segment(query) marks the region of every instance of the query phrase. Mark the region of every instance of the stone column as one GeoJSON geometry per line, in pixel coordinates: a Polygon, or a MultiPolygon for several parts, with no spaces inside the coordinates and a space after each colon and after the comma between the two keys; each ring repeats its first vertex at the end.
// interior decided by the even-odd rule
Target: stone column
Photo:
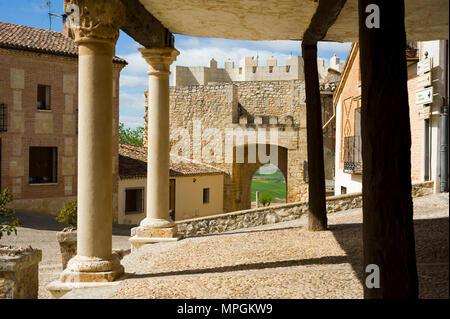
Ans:
{"type": "Polygon", "coordinates": [[[79,9],[79,24],[71,28],[75,41],[79,47],[79,73],[78,77],[79,99],[78,162],[78,210],[77,255],[71,259],[60,277],[60,282],[97,282],[112,281],[122,274],[124,270],[120,263],[119,256],[112,253],[112,201],[113,171],[111,158],[112,150],[112,59],[114,55],[115,45],[119,35],[119,29],[125,20],[125,9],[120,0],[68,0],[65,5],[76,5],[79,9]]]}
{"type": "Polygon", "coordinates": [[[179,53],[176,49],[169,47],[162,48],[140,48],[139,50],[149,65],[148,114],[149,123],[148,126],[148,150],[146,218],[142,221],[136,231],[136,236],[130,239],[133,248],[137,248],[148,243],[171,240],[177,240],[176,227],[169,214],[169,154],[170,150],[169,113],[169,83],[170,67],[171,63],[175,61],[179,53]]]}

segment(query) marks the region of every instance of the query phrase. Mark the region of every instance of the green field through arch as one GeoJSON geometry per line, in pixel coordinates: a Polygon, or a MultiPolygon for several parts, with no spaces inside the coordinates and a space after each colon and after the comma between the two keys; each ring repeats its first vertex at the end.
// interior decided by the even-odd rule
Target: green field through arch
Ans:
{"type": "Polygon", "coordinates": [[[254,175],[252,179],[251,192],[251,201],[254,202],[256,201],[256,191],[260,191],[260,197],[262,193],[269,193],[273,195],[275,199],[274,198],[273,203],[286,202],[286,182],[283,174],[276,166],[277,171],[272,174],[265,174],[260,171],[264,171],[264,168],[271,165],[270,163],[264,167],[260,168],[254,175]]]}

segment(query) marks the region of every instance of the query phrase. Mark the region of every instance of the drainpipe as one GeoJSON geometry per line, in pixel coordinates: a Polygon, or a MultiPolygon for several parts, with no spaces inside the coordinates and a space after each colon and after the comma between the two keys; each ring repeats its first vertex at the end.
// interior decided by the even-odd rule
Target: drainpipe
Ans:
{"type": "Polygon", "coordinates": [[[443,105],[441,106],[440,123],[440,192],[448,192],[449,188],[448,169],[449,162],[448,161],[448,96],[448,40],[444,40],[444,90],[443,105]]]}

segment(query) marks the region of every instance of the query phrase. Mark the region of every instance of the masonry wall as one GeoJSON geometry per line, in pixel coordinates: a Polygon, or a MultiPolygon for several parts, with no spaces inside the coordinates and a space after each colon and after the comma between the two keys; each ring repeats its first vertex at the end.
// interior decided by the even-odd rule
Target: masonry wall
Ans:
{"type": "MultiPolygon", "coordinates": [[[[225,62],[225,68],[218,68],[216,60],[212,59],[209,67],[199,66],[190,67],[180,66],[175,66],[173,70],[174,80],[175,86],[183,86],[202,85],[213,84],[210,82],[226,82],[249,81],[273,81],[300,80],[304,80],[303,62],[303,58],[299,56],[291,56],[286,61],[286,65],[278,65],[277,60],[272,58],[267,60],[265,65],[258,65],[259,61],[253,57],[244,57],[239,63],[238,67],[234,68],[234,62],[230,61],[225,62]]],[[[318,71],[321,72],[321,78],[325,77],[328,69],[324,67],[318,71]]]]}
{"type": "MultiPolygon", "coordinates": [[[[63,57],[16,50],[0,49],[0,103],[6,104],[7,110],[6,116],[7,128],[5,132],[0,132],[1,146],[1,188],[9,188],[13,194],[14,200],[11,205],[15,209],[19,210],[56,215],[66,202],[76,197],[77,189],[77,145],[78,85],[77,81],[78,65],[76,58],[63,57]],[[31,146],[57,147],[57,183],[30,184],[29,177],[29,150],[31,146]],[[50,100],[51,110],[37,110],[37,88],[38,84],[51,86],[51,95],[50,100]]],[[[114,101],[113,145],[118,145],[118,83],[121,66],[115,65],[114,70],[114,101]]],[[[118,168],[118,148],[116,147],[111,155],[114,169],[114,180],[117,180],[118,168]]],[[[117,203],[117,182],[112,189],[117,203]]],[[[117,204],[115,204],[113,215],[117,222],[117,204]]]]}
{"type": "MultiPolygon", "coordinates": [[[[285,176],[287,184],[287,202],[307,200],[307,184],[304,170],[307,159],[306,134],[306,113],[304,81],[255,81],[211,84],[202,86],[193,86],[171,87],[170,92],[171,153],[218,167],[226,173],[224,177],[224,193],[223,200],[225,212],[250,208],[250,193],[252,176],[263,163],[249,163],[246,156],[244,163],[236,163],[236,152],[242,147],[247,155],[248,145],[255,145],[248,139],[241,144],[237,143],[233,152],[234,162],[225,164],[226,145],[225,130],[241,130],[246,133],[256,130],[268,135],[271,129],[275,129],[279,135],[276,141],[270,141],[277,149],[279,161],[278,166],[285,176]]],[[[334,130],[332,125],[326,132],[326,178],[333,179],[334,144],[334,130]]],[[[324,118],[328,119],[332,114],[331,92],[323,92],[324,118]]],[[[257,152],[261,146],[257,145],[257,152]]],[[[143,141],[147,142],[146,135],[143,141]]]]}
{"type": "Polygon", "coordinates": [[[419,110],[424,106],[415,106],[415,97],[417,74],[417,64],[414,64],[408,67],[408,88],[409,112],[411,127],[411,177],[412,181],[423,181],[424,179],[424,131],[424,120],[419,118],[419,110]]]}
{"type": "MultiPolygon", "coordinates": [[[[308,213],[308,201],[304,201],[279,205],[245,210],[205,217],[179,221],[176,222],[178,234],[182,236],[187,237],[209,234],[221,233],[246,228],[255,227],[263,225],[289,221],[301,218],[303,215],[308,213]]],[[[326,197],[326,209],[328,214],[351,209],[362,208],[362,194],[359,193],[326,197]]],[[[425,182],[413,184],[412,189],[412,197],[419,197],[429,195],[433,193],[433,182],[425,182]]]]}

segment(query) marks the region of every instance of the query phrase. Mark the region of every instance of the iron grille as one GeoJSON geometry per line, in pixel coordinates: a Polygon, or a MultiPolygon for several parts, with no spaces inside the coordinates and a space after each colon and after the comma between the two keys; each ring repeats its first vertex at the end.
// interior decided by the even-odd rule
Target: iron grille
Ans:
{"type": "Polygon", "coordinates": [[[7,105],[5,104],[0,104],[0,132],[7,132],[7,120],[8,116],[7,111],[7,105]]]}
{"type": "Polygon", "coordinates": [[[347,137],[344,137],[344,172],[354,174],[362,174],[362,166],[361,143],[361,136],[351,136],[347,137]]]}

